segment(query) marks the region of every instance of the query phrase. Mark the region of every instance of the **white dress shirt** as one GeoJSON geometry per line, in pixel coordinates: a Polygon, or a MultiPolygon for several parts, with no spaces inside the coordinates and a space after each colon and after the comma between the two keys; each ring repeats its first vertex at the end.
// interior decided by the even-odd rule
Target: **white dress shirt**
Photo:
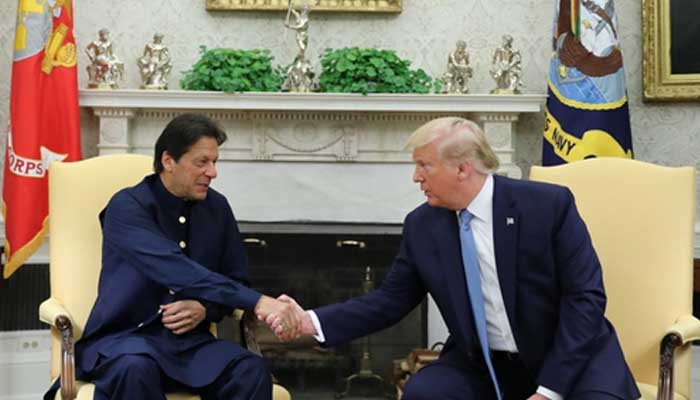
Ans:
{"type": "MultiPolygon", "coordinates": [[[[466,208],[474,216],[469,223],[473,233],[481,274],[481,285],[484,301],[488,341],[491,350],[504,351],[516,353],[518,350],[507,315],[498,277],[495,256],[493,234],[493,202],[494,180],[492,175],[488,175],[483,186],[478,194],[466,208]]],[[[314,337],[320,342],[324,342],[325,338],[318,318],[314,311],[308,311],[317,333],[314,337]]],[[[564,400],[561,395],[540,385],[536,392],[552,400],[564,400]]],[[[459,212],[457,212],[457,222],[459,225],[459,212]]]]}
{"type": "MultiPolygon", "coordinates": [[[[474,216],[470,222],[470,227],[473,233],[480,269],[481,285],[484,302],[488,341],[490,349],[498,351],[519,352],[517,347],[507,315],[499,281],[495,257],[493,234],[493,202],[494,180],[492,175],[488,175],[483,186],[477,195],[467,207],[467,211],[474,216]]],[[[561,395],[544,387],[539,386],[537,392],[552,400],[564,400],[561,395]]],[[[457,222],[459,225],[459,212],[457,212],[457,222]]]]}
{"type": "MultiPolygon", "coordinates": [[[[490,349],[499,351],[518,352],[517,346],[507,316],[496,267],[493,234],[493,192],[494,188],[493,177],[489,175],[480,191],[466,209],[475,217],[471,219],[470,225],[474,238],[481,275],[481,285],[484,302],[488,341],[490,349]]],[[[459,224],[459,211],[456,216],[459,224]]]]}

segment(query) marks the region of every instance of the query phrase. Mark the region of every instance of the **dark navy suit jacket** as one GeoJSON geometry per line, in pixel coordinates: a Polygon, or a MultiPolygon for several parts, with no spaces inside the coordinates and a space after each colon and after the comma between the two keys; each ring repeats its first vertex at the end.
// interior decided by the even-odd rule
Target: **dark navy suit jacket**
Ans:
{"type": "Polygon", "coordinates": [[[154,358],[168,376],[190,387],[200,387],[212,382],[229,363],[246,352],[237,344],[214,338],[208,331],[209,322],[216,322],[235,308],[253,310],[261,294],[247,287],[247,260],[235,219],[226,198],[211,188],[205,200],[197,202],[186,202],[172,195],[165,189],[157,175],[151,175],[135,186],[116,193],[100,216],[103,233],[102,265],[97,298],[86,325],[83,336],[76,344],[76,366],[79,379],[90,380],[90,374],[102,361],[124,354],[145,354],[154,358]],[[197,299],[207,308],[206,320],[194,330],[182,335],[175,335],[162,325],[159,305],[183,299],[197,299]],[[185,249],[181,248],[180,242],[185,242],[185,249]]]}
{"type": "MultiPolygon", "coordinates": [[[[571,192],[565,187],[494,176],[493,212],[494,248],[499,281],[508,317],[521,358],[537,383],[566,396],[574,392],[603,391],[627,399],[641,397],[623,356],[615,331],[604,315],[606,301],[600,265],[585,225],[578,213],[571,192]]],[[[450,331],[450,336],[441,356],[451,360],[468,360],[481,355],[472,317],[460,250],[458,223],[455,212],[422,204],[405,218],[402,244],[390,272],[378,289],[366,295],[316,310],[328,345],[332,346],[366,335],[394,324],[421,302],[427,292],[432,295],[450,331]]]]}

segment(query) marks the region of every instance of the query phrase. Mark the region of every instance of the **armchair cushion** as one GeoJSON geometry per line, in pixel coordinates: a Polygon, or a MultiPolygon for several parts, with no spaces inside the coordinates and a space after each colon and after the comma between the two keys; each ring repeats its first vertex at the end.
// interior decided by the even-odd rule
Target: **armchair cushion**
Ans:
{"type": "MultiPolygon", "coordinates": [[[[94,396],[95,385],[79,381],[77,382],[78,392],[76,400],[92,400],[94,396]]],[[[276,384],[273,387],[273,400],[291,400],[291,396],[287,390],[283,387],[276,384]]],[[[168,400],[198,400],[201,398],[197,395],[186,393],[170,393],[166,396],[168,400]]],[[[59,391],[56,394],[55,400],[62,400],[59,391]]]]}
{"type": "MultiPolygon", "coordinates": [[[[77,383],[77,396],[75,400],[92,400],[94,396],[95,386],[92,384],[79,381],[77,383]]],[[[166,396],[168,400],[198,400],[201,398],[196,395],[185,393],[170,393],[166,396]]],[[[60,392],[57,392],[55,400],[62,400],[61,397],[60,392]]],[[[278,400],[276,397],[274,400],[278,400]]]]}

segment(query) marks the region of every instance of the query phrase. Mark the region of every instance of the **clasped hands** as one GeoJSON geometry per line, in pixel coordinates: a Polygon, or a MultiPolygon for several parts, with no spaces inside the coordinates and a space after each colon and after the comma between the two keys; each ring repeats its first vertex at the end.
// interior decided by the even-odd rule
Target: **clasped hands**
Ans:
{"type": "Polygon", "coordinates": [[[160,306],[161,319],[164,326],[176,335],[181,335],[190,331],[197,327],[206,317],[206,309],[199,301],[193,300],[181,300],[160,306]]]}
{"type": "Polygon", "coordinates": [[[286,295],[282,295],[275,299],[271,297],[263,295],[258,302],[255,308],[255,312],[258,319],[265,322],[280,341],[287,342],[305,335],[313,335],[317,334],[316,330],[309,314],[300,307],[294,299],[286,295]]]}

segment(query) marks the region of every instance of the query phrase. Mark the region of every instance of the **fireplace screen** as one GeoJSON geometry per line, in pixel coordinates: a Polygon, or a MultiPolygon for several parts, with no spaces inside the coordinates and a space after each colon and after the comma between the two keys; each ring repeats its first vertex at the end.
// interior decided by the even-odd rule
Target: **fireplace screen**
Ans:
{"type": "MultiPolygon", "coordinates": [[[[342,301],[361,294],[373,286],[379,286],[398,251],[401,235],[265,234],[247,233],[245,237],[249,260],[251,283],[255,289],[272,296],[287,294],[294,298],[306,309],[342,301]]],[[[395,326],[339,348],[322,348],[314,339],[302,339],[288,344],[280,343],[262,322],[255,334],[273,373],[280,382],[291,391],[294,399],[328,399],[344,393],[348,398],[380,398],[393,391],[393,361],[406,356],[413,349],[426,347],[426,307],[424,302],[395,326]],[[357,375],[349,383],[347,377],[357,375]]]]}

